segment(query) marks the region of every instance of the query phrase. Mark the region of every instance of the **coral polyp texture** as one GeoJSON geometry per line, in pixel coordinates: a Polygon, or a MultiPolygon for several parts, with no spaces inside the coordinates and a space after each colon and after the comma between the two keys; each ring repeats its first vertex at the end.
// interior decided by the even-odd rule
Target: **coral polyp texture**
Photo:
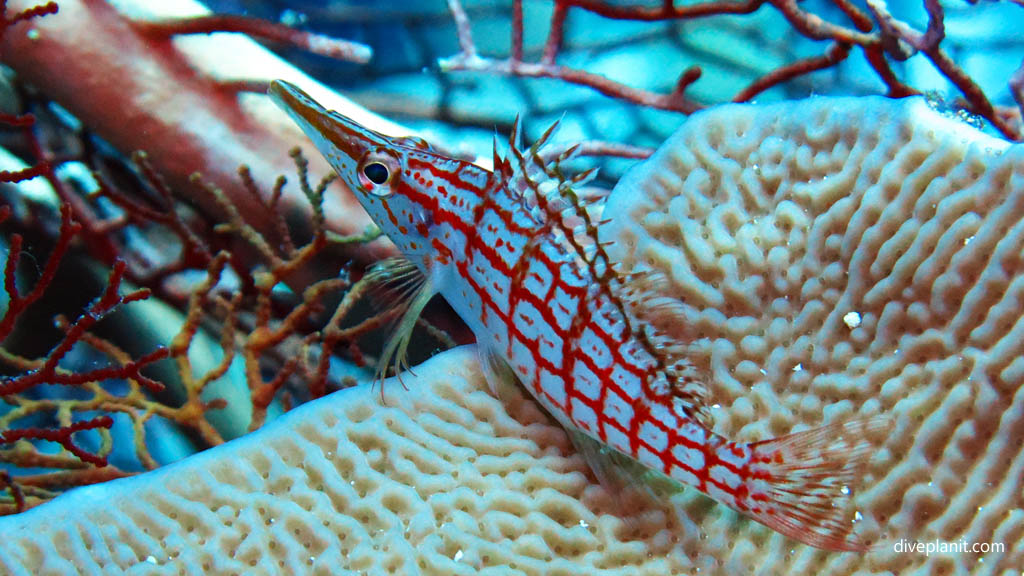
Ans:
{"type": "MultiPolygon", "coordinates": [[[[920,99],[819,99],[765,106],[729,105],[693,116],[647,161],[622,178],[605,205],[612,256],[624,270],[661,270],[679,313],[664,328],[688,343],[693,360],[705,370],[717,408],[714,429],[737,440],[756,440],[828,422],[879,413],[892,415],[890,438],[869,463],[854,500],[862,518],[856,531],[877,548],[866,555],[822,555],[802,546],[767,546],[774,556],[794,547],[793,565],[819,564],[835,571],[958,573],[973,570],[992,574],[1024,566],[1024,320],[1021,303],[1024,299],[1024,146],[989,137],[920,99]],[[1005,545],[1004,553],[899,553],[908,541],[1005,545]]],[[[709,532],[709,543],[730,538],[716,523],[709,532]]],[[[759,546],[755,537],[743,537],[741,546],[759,546]]]]}
{"type": "Polygon", "coordinates": [[[690,489],[627,507],[595,481],[561,429],[516,388],[499,400],[490,393],[470,347],[445,352],[381,388],[367,383],[306,404],[249,435],[150,473],[75,490],[24,513],[0,519],[0,572],[16,574],[114,573],[514,574],[780,574],[1001,573],[1024,566],[1024,449],[1024,336],[1021,247],[1024,237],[1024,148],[985,135],[917,100],[815,99],[769,106],[734,105],[697,113],[652,157],[624,177],[607,201],[602,234],[621,270],[661,269],[678,310],[662,328],[675,331],[708,377],[715,431],[748,442],[861,416],[889,414],[894,424],[853,489],[859,536],[875,547],[865,554],[828,552],[800,545],[690,489]],[[1002,552],[900,553],[894,544],[936,541],[1003,544],[1002,552]]]}
{"type": "Polygon", "coordinates": [[[48,504],[19,515],[0,518],[0,572],[14,574],[106,574],[123,570],[176,574],[576,574],[658,574],[686,566],[677,541],[697,548],[699,539],[668,519],[665,510],[642,510],[630,527],[609,513],[612,499],[589,481],[564,432],[531,401],[513,391],[503,402],[491,395],[479,370],[472,347],[442,353],[402,378],[408,390],[392,378],[381,388],[367,383],[303,405],[256,432],[148,474],[71,491],[48,504]]]}

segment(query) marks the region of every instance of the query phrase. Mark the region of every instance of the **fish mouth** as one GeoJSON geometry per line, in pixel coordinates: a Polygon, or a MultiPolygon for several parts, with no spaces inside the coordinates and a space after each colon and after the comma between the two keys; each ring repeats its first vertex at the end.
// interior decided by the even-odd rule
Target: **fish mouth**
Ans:
{"type": "Polygon", "coordinates": [[[272,80],[268,92],[269,97],[294,120],[328,160],[347,160],[343,156],[352,161],[357,161],[369,151],[388,144],[388,139],[382,135],[366,128],[333,110],[328,110],[295,85],[283,80],[272,80]]]}

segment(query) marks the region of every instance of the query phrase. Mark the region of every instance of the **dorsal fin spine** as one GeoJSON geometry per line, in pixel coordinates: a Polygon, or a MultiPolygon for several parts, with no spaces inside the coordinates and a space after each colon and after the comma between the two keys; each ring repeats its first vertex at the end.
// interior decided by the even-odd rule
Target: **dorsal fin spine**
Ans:
{"type": "MultiPolygon", "coordinates": [[[[597,237],[597,224],[586,209],[573,187],[573,182],[562,174],[557,162],[550,165],[544,161],[539,152],[541,146],[536,142],[525,153],[515,145],[510,147],[511,155],[515,157],[520,175],[543,216],[564,235],[566,241],[586,267],[599,290],[618,311],[628,332],[636,338],[655,361],[658,370],[667,376],[675,359],[667,356],[664,350],[649,333],[648,324],[629,311],[620,293],[625,283],[613,266],[609,264],[611,260],[597,237]],[[530,175],[529,164],[539,166],[543,174],[560,182],[555,196],[541,192],[541,183],[530,175]],[[571,226],[565,221],[569,215],[582,219],[582,224],[571,226]],[[564,209],[555,209],[555,198],[568,204],[564,209]],[[580,239],[587,239],[586,244],[580,239]]],[[[541,145],[547,142],[558,123],[547,129],[538,141],[541,145]]],[[[581,180],[594,176],[591,172],[585,174],[581,180]]],[[[644,387],[650,387],[651,382],[643,382],[644,387]]]]}
{"type": "MultiPolygon", "coordinates": [[[[554,123],[525,151],[517,145],[521,131],[521,122],[517,116],[509,141],[509,154],[495,163],[496,168],[502,166],[498,187],[503,187],[511,194],[518,194],[524,206],[532,217],[547,224],[549,232],[556,243],[570,249],[574,259],[594,281],[595,296],[603,296],[618,311],[625,329],[655,361],[654,375],[659,373],[672,383],[667,389],[682,404],[680,408],[703,425],[708,422],[707,414],[700,401],[706,394],[699,379],[694,377],[695,367],[686,356],[686,347],[674,341],[649,320],[650,313],[659,305],[646,306],[632,303],[636,299],[654,298],[654,291],[642,287],[649,284],[642,281],[640,290],[630,285],[631,274],[624,274],[609,257],[606,248],[611,242],[599,242],[597,231],[607,220],[595,220],[586,207],[589,202],[582,200],[575,187],[592,180],[596,173],[595,168],[570,176],[564,175],[560,163],[578,154],[579,146],[572,146],[548,163],[540,152],[551,138],[558,124],[554,123]]],[[[648,394],[657,396],[666,393],[656,390],[656,377],[642,384],[648,394]]],[[[666,296],[666,303],[674,302],[666,296]]]]}

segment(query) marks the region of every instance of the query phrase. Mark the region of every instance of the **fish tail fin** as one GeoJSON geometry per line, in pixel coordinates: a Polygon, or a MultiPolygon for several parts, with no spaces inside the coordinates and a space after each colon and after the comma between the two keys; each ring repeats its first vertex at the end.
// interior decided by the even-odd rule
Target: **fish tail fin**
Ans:
{"type": "Polygon", "coordinates": [[[811,546],[824,549],[842,551],[867,551],[871,547],[862,542],[853,531],[854,525],[848,505],[852,497],[852,489],[863,466],[878,446],[872,439],[891,426],[891,419],[885,415],[833,424],[772,439],[749,444],[750,454],[749,476],[744,484],[745,497],[738,497],[736,503],[739,510],[772,529],[811,546]]]}

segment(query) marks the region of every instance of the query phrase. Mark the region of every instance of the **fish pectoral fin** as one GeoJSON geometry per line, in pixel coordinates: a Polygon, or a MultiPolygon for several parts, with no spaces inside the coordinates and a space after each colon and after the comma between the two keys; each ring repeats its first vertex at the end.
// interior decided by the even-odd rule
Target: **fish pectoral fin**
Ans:
{"type": "Polygon", "coordinates": [[[377,309],[398,309],[403,311],[383,349],[378,363],[377,372],[378,380],[383,380],[388,367],[393,365],[397,374],[409,368],[407,360],[407,349],[415,326],[424,308],[435,293],[433,284],[413,262],[401,257],[383,259],[370,268],[363,280],[366,284],[365,290],[369,293],[371,301],[377,309]]]}
{"type": "Polygon", "coordinates": [[[378,376],[381,380],[392,358],[395,371],[401,382],[400,373],[405,370],[414,373],[408,364],[407,357],[407,349],[415,326],[423,310],[435,293],[430,280],[424,277],[421,284],[412,295],[409,302],[405,304],[405,311],[385,345],[378,364],[378,376]]]}
{"type": "Polygon", "coordinates": [[[404,257],[390,257],[379,261],[368,269],[361,282],[366,284],[364,292],[368,293],[370,302],[379,310],[397,307],[405,307],[410,303],[427,278],[414,263],[404,257]]]}

